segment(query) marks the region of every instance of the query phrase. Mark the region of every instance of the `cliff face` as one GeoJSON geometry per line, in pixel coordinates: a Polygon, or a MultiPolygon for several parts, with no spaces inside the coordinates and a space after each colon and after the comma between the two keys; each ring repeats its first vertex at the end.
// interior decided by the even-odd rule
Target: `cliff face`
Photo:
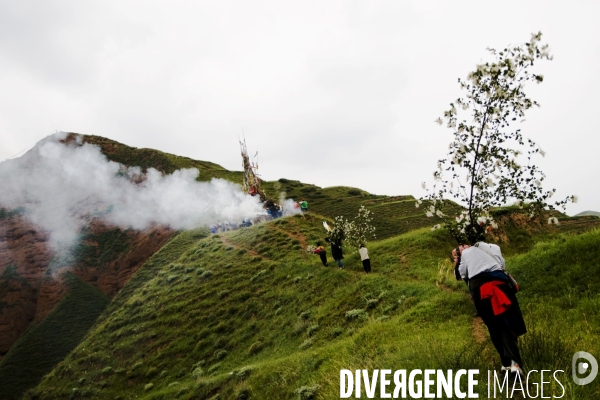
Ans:
{"type": "Polygon", "coordinates": [[[163,246],[173,233],[171,229],[164,227],[155,227],[143,232],[114,228],[94,220],[83,234],[81,242],[73,252],[69,262],[60,262],[48,245],[48,235],[38,229],[20,215],[14,215],[0,220],[0,360],[31,323],[38,323],[50,313],[67,292],[67,287],[62,276],[66,271],[70,271],[84,281],[96,287],[111,298],[124,286],[139,267],[154,253],[163,246]]]}
{"type": "Polygon", "coordinates": [[[4,356],[10,347],[25,330],[34,319],[36,312],[36,306],[40,282],[52,257],[52,253],[47,246],[48,235],[36,230],[35,227],[22,218],[18,217],[11,217],[0,221],[0,357],[4,356]]]}

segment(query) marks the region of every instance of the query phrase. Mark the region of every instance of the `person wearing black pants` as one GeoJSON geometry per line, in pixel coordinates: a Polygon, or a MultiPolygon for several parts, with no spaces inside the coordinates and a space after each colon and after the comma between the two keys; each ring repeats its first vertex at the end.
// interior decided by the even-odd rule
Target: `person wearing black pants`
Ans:
{"type": "Polygon", "coordinates": [[[461,245],[451,252],[455,262],[455,274],[457,279],[463,279],[468,285],[476,309],[489,331],[491,340],[499,354],[503,367],[502,369],[523,375],[521,355],[517,343],[518,337],[526,333],[527,331],[516,296],[516,289],[505,272],[505,264],[499,246],[480,242],[473,246],[461,245]]]}
{"type": "Polygon", "coordinates": [[[370,260],[367,248],[362,244],[360,244],[359,252],[362,262],[363,267],[366,273],[370,273],[371,269],[370,260]]]}
{"type": "Polygon", "coordinates": [[[318,242],[317,245],[318,246],[315,250],[314,252],[319,255],[322,262],[323,266],[327,267],[328,265],[326,253],[326,249],[322,246],[320,242],[318,242]]]}

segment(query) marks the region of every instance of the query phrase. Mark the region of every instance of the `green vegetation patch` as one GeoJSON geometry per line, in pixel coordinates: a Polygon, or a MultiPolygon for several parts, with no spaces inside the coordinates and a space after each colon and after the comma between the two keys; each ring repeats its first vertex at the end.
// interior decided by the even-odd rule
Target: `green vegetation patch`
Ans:
{"type": "Polygon", "coordinates": [[[0,362],[0,399],[19,399],[26,389],[34,386],[80,342],[82,338],[108,304],[110,300],[98,290],[90,285],[83,282],[73,274],[68,274],[69,291],[52,312],[40,323],[29,328],[18,340],[0,362]]]}

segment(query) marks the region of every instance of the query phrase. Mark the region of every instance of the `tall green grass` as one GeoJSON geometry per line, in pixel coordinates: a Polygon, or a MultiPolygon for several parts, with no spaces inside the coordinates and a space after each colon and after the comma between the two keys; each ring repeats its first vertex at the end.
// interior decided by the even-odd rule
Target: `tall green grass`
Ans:
{"type": "Polygon", "coordinates": [[[29,328],[18,340],[0,362],[0,399],[18,399],[26,389],[36,385],[42,378],[46,374],[72,350],[78,345],[84,335],[109,302],[108,298],[97,289],[82,281],[74,275],[70,274],[66,277],[68,281],[69,290],[53,311],[40,323],[29,328]]]}
{"type": "MultiPolygon", "coordinates": [[[[481,371],[478,393],[486,393],[486,370],[499,368],[498,358],[487,336],[480,343],[474,334],[473,308],[463,283],[453,280],[447,254],[454,244],[441,231],[419,230],[369,245],[374,274],[365,275],[356,252],[345,255],[346,270],[322,266],[318,257],[304,253],[302,245],[322,238],[321,217],[308,215],[280,219],[269,223],[209,237],[197,232],[182,232],[150,259],[112,302],[85,340],[25,398],[72,398],[223,399],[247,398],[264,399],[310,398],[321,399],[339,398],[339,369],[477,369],[481,371]]],[[[582,235],[558,236],[532,246],[526,253],[516,252],[506,261],[524,289],[519,296],[530,332],[520,340],[527,369],[565,369],[565,377],[570,377],[570,356],[579,349],[600,355],[598,298],[597,290],[600,232],[594,231],[582,235]],[[587,266],[589,278],[582,280],[568,269],[577,265],[587,266]],[[557,277],[564,277],[564,289],[556,289],[557,277]]],[[[564,378],[567,399],[598,399],[598,385],[578,386],[564,378]]]]}

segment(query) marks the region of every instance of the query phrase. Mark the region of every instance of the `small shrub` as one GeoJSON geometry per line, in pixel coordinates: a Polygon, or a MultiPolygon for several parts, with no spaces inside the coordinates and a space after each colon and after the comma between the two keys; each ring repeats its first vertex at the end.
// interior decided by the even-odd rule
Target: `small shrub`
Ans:
{"type": "Polygon", "coordinates": [[[215,350],[214,357],[217,360],[223,359],[227,354],[227,351],[223,349],[221,349],[216,351],[215,350]]]}
{"type": "Polygon", "coordinates": [[[218,293],[218,297],[221,298],[223,298],[227,296],[230,292],[231,291],[224,289],[226,290],[223,290],[218,293]]]}
{"type": "Polygon", "coordinates": [[[366,300],[366,305],[368,309],[372,309],[376,307],[379,302],[379,299],[373,298],[366,300]]]}
{"type": "Polygon", "coordinates": [[[249,347],[248,352],[249,355],[253,355],[258,353],[262,350],[263,346],[263,343],[260,341],[256,341],[249,347]]]}
{"type": "Polygon", "coordinates": [[[343,329],[339,327],[336,327],[331,330],[331,335],[334,339],[335,338],[341,335],[344,331],[343,329]]]}
{"type": "Polygon", "coordinates": [[[242,379],[246,378],[253,372],[255,368],[254,367],[246,366],[239,369],[235,370],[231,373],[235,376],[242,379]]]}
{"type": "Polygon", "coordinates": [[[178,394],[179,396],[183,395],[189,391],[189,388],[187,387],[183,387],[179,389],[178,394]]]}
{"type": "Polygon", "coordinates": [[[140,361],[133,365],[133,368],[132,366],[131,370],[135,370],[141,367],[142,365],[143,367],[143,362],[140,361]]]}
{"type": "Polygon", "coordinates": [[[298,276],[294,278],[293,281],[296,285],[298,283],[300,282],[302,278],[298,276]]]}
{"type": "Polygon", "coordinates": [[[306,332],[309,337],[313,336],[315,334],[319,327],[319,325],[315,324],[316,325],[312,325],[307,328],[306,332]]]}
{"type": "Polygon", "coordinates": [[[351,320],[366,320],[368,316],[368,315],[365,310],[361,309],[354,309],[354,310],[347,311],[345,315],[346,319],[351,320]]]}
{"type": "Polygon", "coordinates": [[[205,279],[211,278],[210,277],[214,274],[209,270],[207,270],[203,272],[200,276],[200,278],[205,279]]]}
{"type": "Polygon", "coordinates": [[[313,385],[315,386],[303,386],[293,391],[299,397],[296,397],[300,400],[312,400],[316,399],[316,397],[321,386],[317,385],[313,385]]]}
{"type": "Polygon", "coordinates": [[[167,278],[167,282],[170,283],[174,282],[175,280],[179,279],[179,275],[173,274],[174,275],[169,275],[167,278]]]}
{"type": "Polygon", "coordinates": [[[192,376],[195,377],[203,376],[204,374],[204,370],[199,366],[192,371],[192,376]]]}
{"type": "Polygon", "coordinates": [[[168,370],[165,370],[161,371],[160,375],[159,375],[161,378],[167,375],[168,374],[168,370]]]}
{"type": "Polygon", "coordinates": [[[245,400],[250,399],[251,392],[249,388],[247,387],[242,387],[238,389],[235,396],[237,396],[235,398],[239,400],[245,400]]]}
{"type": "Polygon", "coordinates": [[[310,339],[306,339],[303,343],[302,342],[299,346],[300,349],[305,349],[312,346],[312,345],[314,341],[312,338],[308,338],[310,339]]]}
{"type": "Polygon", "coordinates": [[[196,273],[197,275],[201,275],[206,271],[202,268],[198,268],[196,269],[196,273]]]}
{"type": "Polygon", "coordinates": [[[310,317],[310,311],[305,311],[299,314],[299,318],[303,320],[308,320],[310,317]]]}
{"type": "Polygon", "coordinates": [[[145,375],[147,378],[155,376],[158,372],[158,371],[156,367],[153,367],[149,368],[145,375]]]}
{"type": "Polygon", "coordinates": [[[149,383],[144,386],[144,390],[147,391],[151,390],[154,386],[154,384],[153,383],[149,383]]]}
{"type": "Polygon", "coordinates": [[[221,362],[213,364],[211,367],[209,367],[207,371],[209,374],[213,374],[216,371],[221,367],[221,362]]]}
{"type": "Polygon", "coordinates": [[[251,277],[250,281],[253,282],[259,279],[265,275],[268,271],[264,269],[260,271],[259,271],[253,276],[251,277]]]}
{"type": "Polygon", "coordinates": [[[180,384],[179,382],[175,381],[176,382],[172,382],[168,384],[168,387],[171,387],[176,386],[180,384]]]}

